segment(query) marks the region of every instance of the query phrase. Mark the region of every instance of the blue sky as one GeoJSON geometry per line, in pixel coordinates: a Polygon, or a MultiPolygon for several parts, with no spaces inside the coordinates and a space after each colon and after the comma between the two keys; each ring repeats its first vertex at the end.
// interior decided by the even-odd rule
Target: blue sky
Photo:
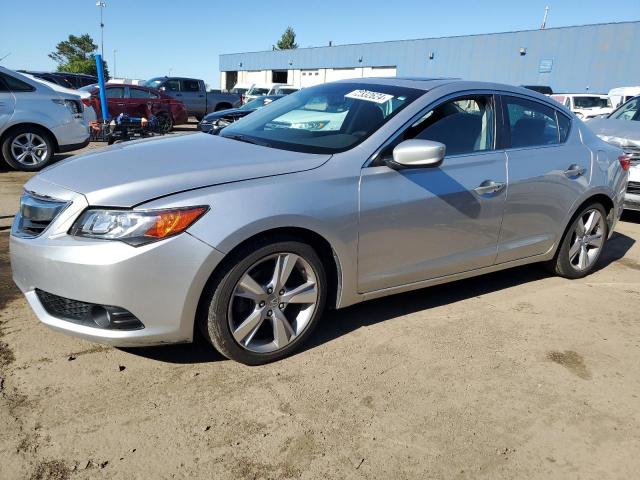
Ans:
{"type": "MultiPolygon", "coordinates": [[[[538,0],[432,1],[426,0],[362,1],[324,0],[320,2],[251,0],[236,2],[205,0],[187,2],[154,0],[106,0],[107,6],[104,11],[105,35],[105,56],[113,73],[113,50],[117,49],[117,75],[137,78],[150,78],[157,75],[173,74],[203,78],[212,87],[219,86],[218,54],[270,49],[289,24],[295,29],[300,47],[327,45],[330,39],[337,44],[495,32],[540,28],[545,5],[551,6],[548,27],[640,20],[640,0],[562,0],[538,0]]],[[[1,64],[10,69],[55,70],[55,64],[47,56],[57,43],[71,34],[89,33],[100,44],[99,11],[94,0],[29,0],[20,2],[0,0],[0,57],[12,52],[1,64]]]]}

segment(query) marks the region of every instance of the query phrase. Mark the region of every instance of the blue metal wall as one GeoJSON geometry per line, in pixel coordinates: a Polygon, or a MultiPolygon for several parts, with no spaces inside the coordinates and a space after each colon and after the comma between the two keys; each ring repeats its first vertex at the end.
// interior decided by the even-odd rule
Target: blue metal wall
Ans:
{"type": "Polygon", "coordinates": [[[495,81],[500,83],[549,85],[557,92],[606,92],[613,87],[640,85],[640,22],[624,22],[504,33],[358,44],[288,50],[228,54],[220,56],[220,71],[332,68],[379,66],[397,66],[397,76],[458,77],[471,80],[495,81]],[[519,54],[521,47],[526,49],[526,55],[519,54]],[[434,59],[428,59],[432,51],[434,59]]]}

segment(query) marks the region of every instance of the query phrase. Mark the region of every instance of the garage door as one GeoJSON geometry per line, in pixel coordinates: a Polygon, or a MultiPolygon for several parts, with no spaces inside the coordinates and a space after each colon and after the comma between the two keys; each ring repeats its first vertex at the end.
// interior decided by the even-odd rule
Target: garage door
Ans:
{"type": "Polygon", "coordinates": [[[318,69],[313,70],[302,70],[300,74],[301,76],[301,87],[308,87],[323,83],[323,79],[321,73],[318,69]]]}
{"type": "Polygon", "coordinates": [[[265,71],[247,71],[246,74],[246,83],[264,83],[266,82],[265,75],[265,71]]]}
{"type": "Polygon", "coordinates": [[[362,78],[362,68],[342,68],[338,69],[327,69],[326,74],[326,81],[328,82],[346,79],[362,78]]]}

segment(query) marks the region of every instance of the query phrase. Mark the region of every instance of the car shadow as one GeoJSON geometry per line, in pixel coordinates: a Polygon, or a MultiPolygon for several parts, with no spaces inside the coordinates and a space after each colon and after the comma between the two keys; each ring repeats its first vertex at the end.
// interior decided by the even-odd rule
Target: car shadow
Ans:
{"type": "MultiPolygon", "coordinates": [[[[339,310],[330,311],[325,314],[315,332],[299,353],[315,348],[361,328],[421,311],[444,306],[464,300],[547,278],[552,275],[538,264],[533,264],[440,285],[369,301],[339,310]]],[[[160,347],[136,348],[123,349],[129,353],[165,363],[182,364],[195,364],[226,360],[223,356],[216,352],[200,335],[196,335],[195,343],[160,347]]],[[[609,241],[596,270],[604,268],[622,258],[634,244],[635,240],[616,231],[609,241]]]]}

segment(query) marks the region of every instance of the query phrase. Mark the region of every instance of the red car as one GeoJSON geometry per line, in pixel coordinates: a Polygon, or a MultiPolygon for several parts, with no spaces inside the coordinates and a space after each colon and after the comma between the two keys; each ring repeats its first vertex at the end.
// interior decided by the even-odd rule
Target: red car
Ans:
{"type": "MultiPolygon", "coordinates": [[[[171,97],[159,90],[143,86],[119,84],[107,84],[106,89],[109,117],[113,118],[122,113],[135,117],[144,117],[148,119],[151,115],[156,115],[162,131],[168,132],[177,124],[187,123],[188,119],[187,110],[182,102],[171,97]]],[[[97,84],[82,88],[91,93],[90,105],[94,108],[98,119],[102,118],[99,95],[99,89],[97,84]]]]}

